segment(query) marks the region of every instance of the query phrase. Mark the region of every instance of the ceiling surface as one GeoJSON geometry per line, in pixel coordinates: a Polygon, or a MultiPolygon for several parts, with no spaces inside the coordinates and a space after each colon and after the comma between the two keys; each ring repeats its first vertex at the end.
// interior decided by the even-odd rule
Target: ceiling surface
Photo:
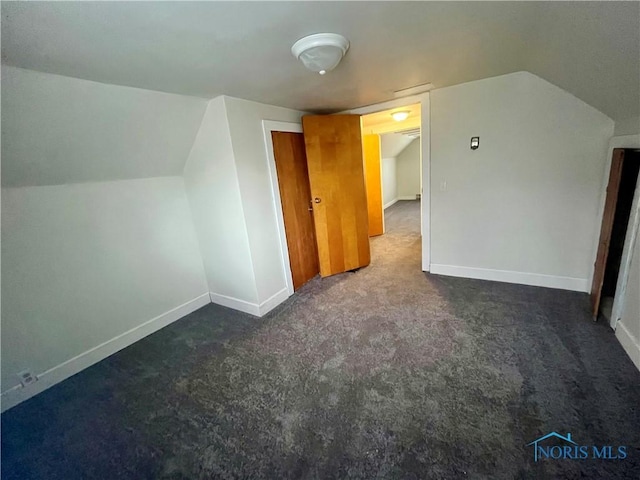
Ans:
{"type": "Polygon", "coordinates": [[[337,111],[390,100],[394,91],[429,82],[438,88],[525,69],[565,89],[616,120],[637,116],[640,109],[640,3],[631,2],[315,2],[2,2],[2,62],[13,66],[108,83],[208,98],[223,94],[280,106],[321,113],[337,111]],[[302,36],[320,32],[337,32],[349,38],[351,46],[339,68],[322,77],[307,70],[290,53],[291,45],[302,36]]]}
{"type": "Polygon", "coordinates": [[[419,130],[421,126],[421,104],[416,104],[395,108],[361,116],[362,129],[363,133],[372,134],[380,134],[396,132],[408,130],[419,130]],[[393,120],[392,113],[404,111],[408,112],[408,117],[402,121],[393,120]]]}

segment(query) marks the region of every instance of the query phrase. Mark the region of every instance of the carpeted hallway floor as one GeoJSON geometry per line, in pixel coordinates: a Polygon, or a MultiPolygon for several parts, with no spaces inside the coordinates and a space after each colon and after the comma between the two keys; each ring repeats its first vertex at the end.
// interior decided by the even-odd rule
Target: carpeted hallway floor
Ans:
{"type": "Polygon", "coordinates": [[[73,479],[348,478],[514,479],[519,478],[640,478],[640,375],[607,326],[591,322],[586,295],[572,292],[429,275],[420,272],[419,202],[400,202],[386,211],[387,234],[372,240],[373,264],[357,272],[313,281],[262,320],[211,304],[2,415],[2,479],[73,479]],[[534,463],[533,448],[525,445],[550,431],[571,435],[579,445],[627,445],[627,459],[542,460],[534,463]]]}

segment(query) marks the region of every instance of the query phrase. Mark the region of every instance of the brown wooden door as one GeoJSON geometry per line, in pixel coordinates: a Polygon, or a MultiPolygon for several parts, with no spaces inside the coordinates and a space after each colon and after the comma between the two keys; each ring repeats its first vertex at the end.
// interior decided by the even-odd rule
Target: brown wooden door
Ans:
{"type": "Polygon", "coordinates": [[[319,273],[318,258],[313,220],[313,214],[310,208],[311,197],[305,150],[304,138],[301,133],[277,132],[272,132],[273,146],[288,249],[294,290],[298,289],[319,273]]]}
{"type": "Polygon", "coordinates": [[[320,273],[323,277],[363,267],[370,263],[370,253],[367,202],[365,186],[360,117],[357,115],[331,115],[327,116],[306,116],[302,118],[311,191],[313,199],[314,219],[320,267],[320,273]]]}
{"type": "Polygon", "coordinates": [[[370,135],[363,135],[363,149],[365,168],[365,174],[367,198],[369,229],[369,237],[378,236],[384,233],[381,171],[380,136],[375,134],[370,135]]]}
{"type": "Polygon", "coordinates": [[[600,303],[602,287],[604,279],[611,238],[612,229],[615,215],[624,158],[624,149],[614,149],[612,159],[604,209],[597,255],[594,267],[594,272],[591,293],[591,301],[593,316],[595,320],[597,318],[600,303]]]}

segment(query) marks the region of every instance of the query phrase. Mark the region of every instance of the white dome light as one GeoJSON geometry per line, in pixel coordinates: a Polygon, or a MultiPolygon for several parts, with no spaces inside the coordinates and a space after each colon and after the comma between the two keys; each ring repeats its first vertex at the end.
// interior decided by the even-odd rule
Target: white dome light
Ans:
{"type": "Polygon", "coordinates": [[[398,111],[391,114],[394,120],[399,122],[407,119],[410,113],[409,111],[398,111]]]}
{"type": "Polygon", "coordinates": [[[349,47],[349,42],[341,35],[329,33],[321,33],[305,37],[297,41],[292,47],[291,52],[298,59],[310,70],[318,73],[322,75],[334,69],[340,62],[349,47]]]}

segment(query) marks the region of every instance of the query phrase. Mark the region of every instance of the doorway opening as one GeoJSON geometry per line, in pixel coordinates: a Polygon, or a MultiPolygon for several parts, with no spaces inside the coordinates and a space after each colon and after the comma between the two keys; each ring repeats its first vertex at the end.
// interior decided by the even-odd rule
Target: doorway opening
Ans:
{"type": "Polygon", "coordinates": [[[362,132],[365,162],[367,171],[367,189],[369,198],[374,194],[380,198],[378,205],[369,203],[370,225],[377,225],[376,213],[380,218],[380,228],[369,233],[371,237],[383,234],[391,228],[407,228],[413,224],[421,225],[420,208],[422,192],[421,129],[421,104],[417,103],[396,108],[388,109],[362,116],[362,132]],[[369,171],[378,171],[379,180],[371,181],[369,171]],[[378,144],[378,149],[366,148],[367,144],[378,144]],[[404,217],[401,223],[398,217],[404,217]],[[389,221],[395,217],[395,221],[389,221]]]}
{"type": "MultiPolygon", "coordinates": [[[[412,241],[421,251],[417,256],[421,270],[428,271],[429,257],[423,227],[428,214],[428,197],[422,195],[422,167],[424,146],[420,139],[422,117],[426,106],[428,113],[428,96],[406,100],[400,100],[363,108],[368,111],[356,111],[335,115],[303,115],[301,123],[293,123],[263,120],[263,130],[280,244],[282,268],[287,291],[291,295],[319,271],[321,277],[358,269],[371,263],[369,237],[384,234],[382,135],[400,136],[415,144],[418,151],[416,172],[406,175],[419,182],[410,198],[415,207],[409,210],[415,218],[412,241]],[[309,223],[310,217],[315,228],[315,238],[318,266],[301,261],[315,254],[300,247],[311,242],[311,234],[307,235],[309,241],[298,242],[300,225],[309,223]],[[378,234],[369,229],[376,224],[369,221],[373,209],[369,207],[372,196],[378,206],[378,234]],[[310,191],[299,189],[305,173],[301,167],[305,154],[310,191]],[[365,151],[372,144],[376,153],[373,166],[365,162],[365,151]],[[379,121],[373,126],[362,119],[372,113],[386,122],[379,121]],[[399,110],[408,110],[406,118],[401,121],[394,120],[391,115],[399,110]],[[285,185],[287,175],[291,178],[296,188],[285,185]],[[291,196],[292,190],[300,190],[298,197],[291,196]],[[301,171],[285,171],[294,165],[301,171]],[[375,141],[366,142],[365,136],[375,137],[375,141]],[[293,274],[295,267],[305,271],[293,274]],[[280,184],[279,178],[284,176],[285,182],[280,184]]],[[[395,202],[410,202],[409,198],[395,198],[395,202]]]]}
{"type": "Polygon", "coordinates": [[[611,166],[597,256],[595,265],[593,282],[591,295],[594,320],[601,316],[610,324],[612,320],[612,310],[618,286],[618,282],[623,258],[623,251],[640,171],[640,150],[634,149],[614,149],[612,159],[611,166]]]}
{"type": "Polygon", "coordinates": [[[361,133],[361,119],[359,115],[307,115],[302,117],[302,125],[262,120],[282,255],[282,264],[287,290],[290,295],[319,273],[321,278],[365,267],[370,264],[370,247],[367,216],[368,215],[361,133]]]}

